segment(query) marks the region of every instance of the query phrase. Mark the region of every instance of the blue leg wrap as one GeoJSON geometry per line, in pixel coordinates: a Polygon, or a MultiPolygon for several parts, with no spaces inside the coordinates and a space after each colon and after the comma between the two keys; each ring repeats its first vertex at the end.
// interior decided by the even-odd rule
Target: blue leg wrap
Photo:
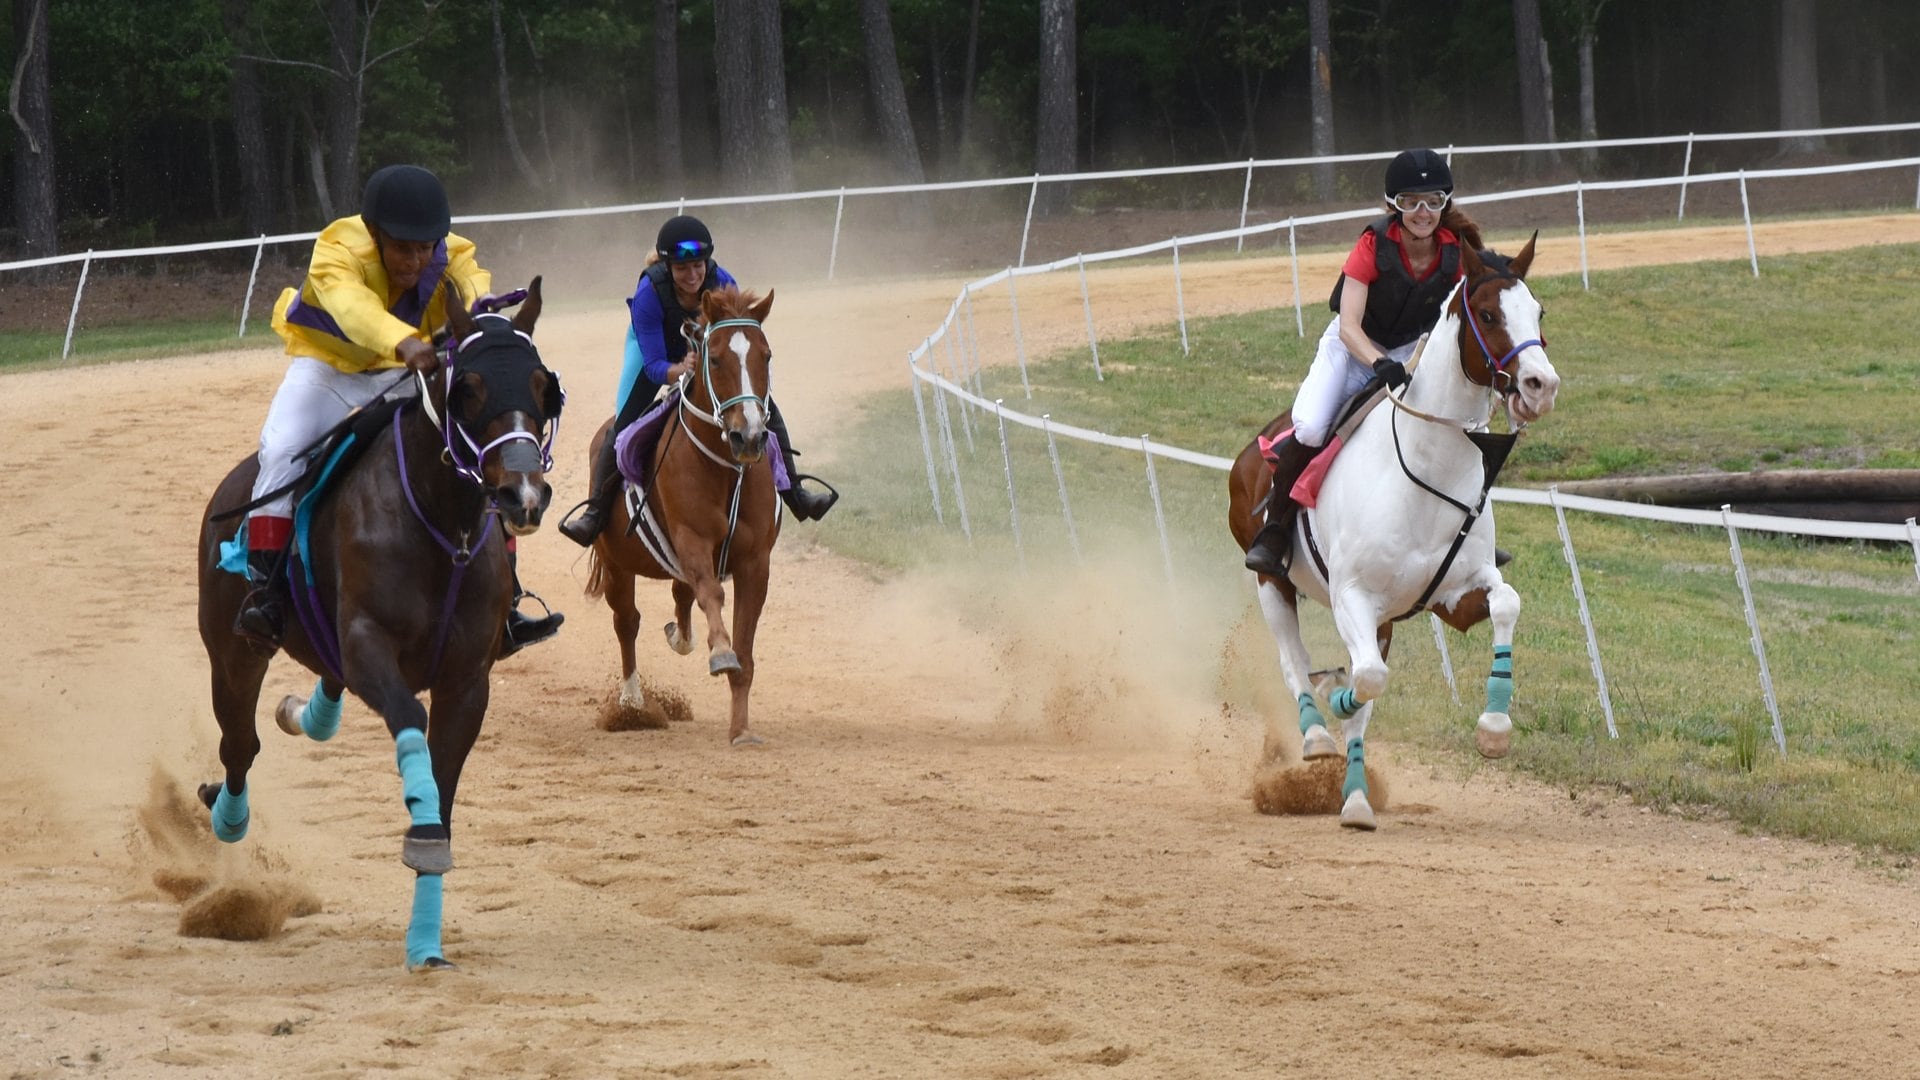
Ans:
{"type": "Polygon", "coordinates": [[[419,728],[406,728],[396,738],[396,759],[403,786],[403,796],[413,825],[443,825],[440,813],[440,797],[433,774],[425,734],[419,728]]]}
{"type": "Polygon", "coordinates": [[[1367,792],[1365,773],[1363,740],[1353,739],[1348,742],[1348,763],[1342,790],[1343,801],[1355,791],[1367,792]]]}
{"type": "Polygon", "coordinates": [[[1344,720],[1353,716],[1359,711],[1361,704],[1356,701],[1354,691],[1348,687],[1341,687],[1329,695],[1329,705],[1337,717],[1344,720]]]}
{"type": "Polygon", "coordinates": [[[239,795],[231,795],[226,784],[222,782],[211,810],[212,827],[217,839],[227,843],[239,842],[247,834],[250,822],[250,812],[247,793],[243,790],[239,795]]]}
{"type": "Polygon", "coordinates": [[[436,874],[417,874],[410,924],[406,936],[407,963],[410,968],[417,967],[431,959],[443,958],[441,943],[443,892],[443,877],[436,874]]]}
{"type": "Polygon", "coordinates": [[[1326,722],[1310,693],[1301,693],[1298,698],[1300,731],[1304,734],[1313,726],[1326,726],[1326,722]]]}
{"type": "Polygon", "coordinates": [[[1495,648],[1491,672],[1487,681],[1487,712],[1505,713],[1509,711],[1513,685],[1513,667],[1511,646],[1495,648]]]}
{"type": "Polygon", "coordinates": [[[341,716],[341,699],[326,697],[323,680],[317,680],[313,692],[303,708],[300,720],[303,731],[314,741],[327,741],[337,733],[341,716]]]}

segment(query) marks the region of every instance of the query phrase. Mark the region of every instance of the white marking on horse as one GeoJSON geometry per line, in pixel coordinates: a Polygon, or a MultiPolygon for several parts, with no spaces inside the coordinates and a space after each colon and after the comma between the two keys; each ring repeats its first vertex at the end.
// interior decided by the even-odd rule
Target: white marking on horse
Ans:
{"type": "Polygon", "coordinates": [[[765,425],[757,398],[758,394],[747,364],[753,346],[743,331],[736,331],[730,338],[728,348],[739,359],[741,394],[757,399],[743,403],[743,415],[750,432],[765,425]]]}

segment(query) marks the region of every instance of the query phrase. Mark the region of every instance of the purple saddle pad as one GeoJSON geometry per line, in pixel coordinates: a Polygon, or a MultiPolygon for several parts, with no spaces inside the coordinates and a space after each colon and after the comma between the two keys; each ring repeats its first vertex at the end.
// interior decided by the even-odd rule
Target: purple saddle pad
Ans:
{"type": "MultiPolygon", "coordinates": [[[[667,394],[640,417],[617,435],[615,447],[617,465],[623,477],[630,483],[644,490],[650,486],[654,449],[670,423],[679,395],[678,388],[670,388],[667,394]]],[[[768,432],[768,451],[777,490],[786,491],[791,486],[778,436],[768,432]]]]}

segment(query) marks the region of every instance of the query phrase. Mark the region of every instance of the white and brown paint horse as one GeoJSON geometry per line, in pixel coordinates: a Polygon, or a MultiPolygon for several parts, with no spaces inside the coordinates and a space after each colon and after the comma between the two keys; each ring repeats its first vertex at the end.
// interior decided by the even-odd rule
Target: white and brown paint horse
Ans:
{"type": "MultiPolygon", "coordinates": [[[[1385,660],[1393,622],[1429,609],[1460,631],[1491,618],[1495,659],[1475,740],[1485,757],[1503,757],[1510,743],[1511,649],[1521,600],[1494,565],[1495,528],[1486,492],[1512,438],[1485,433],[1495,403],[1504,403],[1515,431],[1553,409],[1560,381],[1541,340],[1542,307],[1523,280],[1535,253],[1534,238],[1512,259],[1466,250],[1464,279],[1449,298],[1403,394],[1363,415],[1328,468],[1314,507],[1297,515],[1288,578],[1255,577],[1260,606],[1279,647],[1282,671],[1299,704],[1304,758],[1338,757],[1340,750],[1312,698],[1309,656],[1302,641],[1296,604],[1300,592],[1329,607],[1350,659],[1351,685],[1329,694],[1329,706],[1341,723],[1348,758],[1341,823],[1352,828],[1375,828],[1364,774],[1364,740],[1374,701],[1385,692],[1389,670],[1385,660]]],[[[1262,523],[1256,512],[1272,483],[1256,439],[1241,452],[1230,474],[1230,528],[1244,550],[1262,523]]],[[[1268,436],[1285,430],[1291,420],[1283,414],[1264,429],[1268,436]]]]}

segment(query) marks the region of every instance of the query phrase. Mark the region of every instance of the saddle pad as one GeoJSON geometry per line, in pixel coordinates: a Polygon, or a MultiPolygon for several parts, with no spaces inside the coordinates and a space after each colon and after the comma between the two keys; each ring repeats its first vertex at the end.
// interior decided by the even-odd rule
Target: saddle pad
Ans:
{"type": "MultiPolygon", "coordinates": [[[[1344,444],[1344,439],[1336,435],[1314,458],[1303,471],[1293,486],[1290,495],[1294,502],[1302,507],[1313,507],[1317,505],[1317,494],[1332,462],[1344,444]]],[[[1288,428],[1271,437],[1259,435],[1257,442],[1262,456],[1271,464],[1277,460],[1273,447],[1289,435],[1293,429],[1288,428]]]]}
{"type": "MultiPolygon", "coordinates": [[[[617,467],[625,480],[634,487],[645,490],[651,487],[651,471],[655,448],[668,426],[679,396],[679,388],[673,387],[662,399],[616,436],[615,450],[617,467]]],[[[785,491],[791,487],[791,479],[786,471],[784,451],[777,435],[769,431],[767,453],[772,467],[776,490],[785,491]]]]}

